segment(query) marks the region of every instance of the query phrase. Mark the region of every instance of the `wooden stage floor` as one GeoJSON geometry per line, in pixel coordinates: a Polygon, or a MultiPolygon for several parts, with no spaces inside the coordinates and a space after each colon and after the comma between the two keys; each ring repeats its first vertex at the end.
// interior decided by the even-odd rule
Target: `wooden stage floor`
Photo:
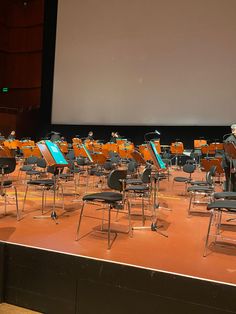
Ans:
{"type": "MultiPolygon", "coordinates": [[[[75,237],[81,202],[81,197],[86,189],[83,185],[79,187],[80,198],[75,198],[73,194],[73,184],[65,182],[65,211],[63,212],[60,208],[56,208],[58,216],[57,224],[51,218],[35,219],[34,215],[41,215],[41,193],[33,189],[29,192],[22,220],[16,222],[15,205],[7,205],[7,215],[3,217],[3,199],[0,199],[0,240],[6,242],[69,254],[104,260],[116,263],[123,263],[133,266],[175,273],[182,275],[221,282],[236,285],[236,247],[232,245],[223,246],[215,245],[208,250],[207,257],[203,257],[204,245],[210,216],[195,214],[189,217],[187,213],[189,197],[181,195],[184,191],[184,185],[177,183],[172,185],[174,175],[184,174],[179,170],[172,170],[169,183],[166,179],[160,183],[159,202],[161,207],[158,211],[158,219],[163,226],[162,230],[169,235],[166,237],[150,230],[134,230],[132,238],[125,234],[119,234],[113,244],[111,250],[107,250],[107,236],[96,233],[89,233],[79,241],[75,241],[75,237]]],[[[99,221],[84,217],[82,223],[81,230],[82,234],[88,233],[92,227],[98,225],[99,221]]],[[[21,209],[22,207],[25,186],[22,183],[16,182],[19,193],[19,203],[21,209]]],[[[195,179],[204,178],[205,174],[198,171],[193,175],[195,179]]],[[[127,223],[127,216],[121,213],[119,223],[127,223]]],[[[133,226],[141,225],[141,220],[136,218],[132,222],[133,226]]],[[[87,212],[92,213],[96,207],[90,205],[87,212]]],[[[95,191],[91,180],[89,190],[95,191]]],[[[53,200],[51,195],[47,205],[50,211],[49,203],[53,200]]],[[[151,224],[150,220],[146,219],[146,227],[151,224]]],[[[13,196],[11,191],[8,196],[13,196]]],[[[96,211],[99,216],[101,211],[96,211]]]]}

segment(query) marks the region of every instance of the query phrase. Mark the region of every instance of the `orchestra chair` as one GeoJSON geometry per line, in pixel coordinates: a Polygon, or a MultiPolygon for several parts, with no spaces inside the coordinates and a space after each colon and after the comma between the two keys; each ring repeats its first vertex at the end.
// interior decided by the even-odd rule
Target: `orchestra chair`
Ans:
{"type": "Polygon", "coordinates": [[[191,186],[188,187],[187,191],[189,192],[190,196],[188,211],[188,216],[192,215],[191,214],[192,208],[195,204],[207,204],[212,201],[214,197],[213,196],[215,188],[214,182],[214,178],[216,169],[216,166],[212,166],[210,170],[206,173],[206,180],[204,181],[192,181],[190,182],[191,186]]]}
{"type": "MultiPolygon", "coordinates": [[[[136,197],[141,197],[142,200],[141,205],[142,224],[144,227],[146,218],[145,211],[145,197],[146,199],[147,197],[150,204],[151,188],[151,171],[152,171],[151,167],[146,167],[141,175],[141,177],[137,179],[127,179],[126,181],[126,185],[125,189],[127,196],[128,199],[130,203],[131,213],[130,213],[132,217],[132,208],[131,201],[133,195],[134,199],[136,197]]],[[[133,215],[137,215],[137,213],[133,213],[133,215]]]]}
{"type": "Polygon", "coordinates": [[[196,168],[197,167],[193,164],[188,162],[183,166],[183,169],[182,169],[184,173],[189,174],[189,176],[188,177],[184,176],[178,176],[173,178],[173,185],[176,182],[180,183],[184,183],[185,185],[185,196],[187,192],[187,188],[188,184],[192,181],[192,175],[194,172],[196,168]]]}
{"type": "MultiPolygon", "coordinates": [[[[236,192],[230,191],[225,191],[223,192],[215,192],[213,195],[213,200],[236,200],[236,192]]],[[[234,218],[230,218],[226,220],[228,222],[236,219],[236,217],[234,218]]]]}
{"type": "Polygon", "coordinates": [[[37,164],[38,157],[34,156],[30,156],[28,157],[27,157],[23,165],[23,166],[20,167],[18,171],[18,181],[20,178],[22,173],[25,173],[25,177],[24,179],[26,178],[28,170],[29,171],[34,170],[37,164]]]}
{"type": "Polygon", "coordinates": [[[131,159],[131,161],[130,159],[127,165],[127,176],[130,177],[134,177],[137,173],[138,169],[138,165],[137,162],[131,159]]]}
{"type": "Polygon", "coordinates": [[[37,162],[36,163],[35,168],[32,169],[28,171],[26,171],[26,175],[30,176],[30,180],[31,180],[33,176],[38,177],[46,176],[46,172],[47,164],[44,158],[40,157],[41,158],[37,158],[37,162]]]}
{"type": "Polygon", "coordinates": [[[104,224],[104,216],[101,218],[102,222],[101,226],[98,231],[107,232],[108,236],[108,240],[107,247],[109,251],[113,243],[117,236],[118,230],[114,229],[112,223],[112,212],[115,211],[116,213],[121,211],[125,207],[124,204],[126,204],[128,209],[128,217],[129,221],[125,231],[122,231],[122,233],[126,233],[131,235],[132,231],[130,217],[130,205],[128,200],[124,198],[124,183],[126,178],[127,172],[126,170],[120,170],[116,169],[111,171],[107,179],[107,184],[109,188],[116,191],[110,191],[95,193],[84,195],[82,207],[80,212],[78,224],[76,234],[76,242],[82,238],[88,234],[88,233],[80,237],[79,236],[82,219],[83,217],[87,217],[91,218],[100,219],[100,218],[93,216],[84,215],[85,205],[89,203],[95,204],[99,203],[105,205],[108,212],[107,224],[104,224]],[[115,238],[111,239],[111,234],[114,233],[114,237],[115,238]]]}
{"type": "MultiPolygon", "coordinates": [[[[48,166],[47,168],[47,172],[48,176],[50,173],[51,177],[50,178],[42,179],[29,180],[26,184],[26,188],[23,202],[23,206],[22,211],[24,211],[25,207],[25,203],[27,198],[29,187],[36,187],[42,192],[41,205],[41,211],[42,215],[44,214],[44,210],[46,205],[46,192],[48,191],[52,191],[54,192],[53,201],[53,209],[55,209],[55,201],[56,203],[55,195],[55,191],[59,192],[59,188],[61,190],[62,202],[62,208],[64,211],[64,195],[63,186],[60,180],[59,179],[59,174],[55,172],[55,168],[52,166],[48,166]]],[[[35,218],[39,218],[42,217],[43,219],[43,216],[35,217],[35,218]]],[[[57,217],[52,217],[53,219],[57,217]]]]}
{"type": "Polygon", "coordinates": [[[207,251],[209,247],[209,240],[211,233],[212,228],[215,227],[215,229],[213,235],[214,240],[213,243],[216,244],[226,244],[228,240],[229,241],[235,241],[236,239],[231,237],[233,236],[227,237],[222,236],[224,229],[225,225],[232,226],[236,227],[236,225],[222,223],[222,216],[225,215],[229,215],[234,217],[235,220],[236,216],[236,200],[217,200],[213,202],[208,204],[207,208],[210,212],[210,216],[207,233],[206,238],[204,251],[203,256],[206,257],[207,255],[207,251]]]}
{"type": "Polygon", "coordinates": [[[7,201],[8,203],[6,190],[10,188],[13,188],[15,193],[15,200],[17,216],[17,219],[19,222],[20,218],[20,214],[19,210],[18,201],[17,188],[13,185],[13,181],[11,180],[5,179],[6,176],[15,171],[16,165],[16,158],[14,157],[0,157],[0,173],[1,177],[0,188],[0,194],[3,198],[4,196],[4,211],[6,216],[7,201]]]}

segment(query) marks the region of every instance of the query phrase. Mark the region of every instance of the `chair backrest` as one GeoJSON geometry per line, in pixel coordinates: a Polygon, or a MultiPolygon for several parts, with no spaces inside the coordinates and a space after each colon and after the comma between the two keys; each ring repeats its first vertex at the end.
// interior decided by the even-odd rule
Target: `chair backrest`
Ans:
{"type": "Polygon", "coordinates": [[[133,173],[137,171],[137,166],[138,166],[136,162],[136,161],[131,160],[131,162],[130,160],[127,166],[128,171],[129,173],[133,173]]]}
{"type": "Polygon", "coordinates": [[[37,164],[38,157],[35,156],[31,156],[26,159],[26,164],[30,165],[31,164],[37,164]]]}
{"type": "Polygon", "coordinates": [[[103,166],[105,170],[109,171],[113,169],[114,167],[111,161],[106,161],[103,166]]]}
{"type": "Polygon", "coordinates": [[[123,187],[122,180],[126,179],[127,174],[127,170],[122,170],[114,169],[116,170],[112,170],[108,176],[107,181],[108,187],[115,190],[122,191],[123,187]]]}
{"type": "Polygon", "coordinates": [[[214,177],[216,173],[217,166],[213,165],[213,167],[212,165],[209,171],[209,173],[212,174],[210,175],[214,177]]]}
{"type": "Polygon", "coordinates": [[[183,171],[187,173],[192,174],[195,170],[196,166],[190,163],[186,163],[183,167],[183,171]]]}
{"type": "Polygon", "coordinates": [[[74,150],[72,149],[70,149],[66,155],[66,159],[70,160],[74,160],[75,158],[74,150]]]}
{"type": "Polygon", "coordinates": [[[217,166],[211,166],[210,170],[206,173],[206,181],[208,185],[213,185],[214,183],[214,181],[213,177],[214,177],[216,172],[217,166]]]}
{"type": "Polygon", "coordinates": [[[38,158],[37,161],[37,167],[42,168],[46,168],[47,166],[47,164],[44,158],[38,158]]]}
{"type": "Polygon", "coordinates": [[[151,167],[146,167],[143,172],[141,176],[141,179],[143,183],[150,183],[151,173],[151,167]]]}
{"type": "Polygon", "coordinates": [[[0,174],[9,174],[13,172],[14,172],[14,171],[16,167],[16,158],[12,157],[1,157],[0,160],[0,174]]]}
{"type": "Polygon", "coordinates": [[[213,182],[213,177],[210,172],[209,170],[206,175],[206,180],[207,184],[211,186],[212,184],[213,186],[214,180],[213,182]]]}

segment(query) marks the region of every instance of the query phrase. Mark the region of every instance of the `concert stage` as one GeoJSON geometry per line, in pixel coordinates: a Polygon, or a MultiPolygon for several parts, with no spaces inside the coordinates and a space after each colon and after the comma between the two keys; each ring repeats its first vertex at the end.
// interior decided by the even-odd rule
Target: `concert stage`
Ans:
{"type": "MultiPolygon", "coordinates": [[[[51,218],[34,219],[34,215],[40,215],[40,194],[34,190],[30,195],[21,221],[16,221],[14,206],[8,206],[8,215],[0,218],[0,296],[2,301],[46,313],[136,313],[236,313],[235,295],[236,291],[236,248],[232,245],[225,246],[215,245],[208,250],[207,257],[203,257],[203,253],[209,218],[206,214],[194,214],[189,218],[187,214],[189,197],[181,195],[185,188],[180,184],[172,185],[172,176],[182,174],[179,170],[172,173],[170,181],[165,180],[160,183],[159,200],[161,207],[158,211],[159,221],[168,237],[149,230],[134,230],[133,238],[126,234],[119,234],[113,244],[111,250],[107,250],[107,236],[99,233],[89,233],[77,242],[75,237],[81,201],[70,194],[70,187],[66,188],[65,205],[65,214],[58,206],[58,225],[51,218]]],[[[96,220],[84,217],[81,228],[82,235],[87,233],[100,222],[96,220]]],[[[18,185],[21,209],[24,194],[22,185],[18,185]]],[[[119,223],[127,223],[127,216],[121,213],[119,223]]],[[[137,226],[141,224],[140,219],[133,219],[133,225],[137,226]]],[[[91,205],[88,209],[89,215],[97,208],[91,205]]],[[[197,172],[194,178],[204,177],[204,173],[197,172]]],[[[80,186],[80,194],[85,191],[80,186]]],[[[146,226],[151,223],[147,219],[146,226]]],[[[1,213],[4,208],[1,203],[1,213]]],[[[99,216],[102,211],[97,211],[99,216]]]]}

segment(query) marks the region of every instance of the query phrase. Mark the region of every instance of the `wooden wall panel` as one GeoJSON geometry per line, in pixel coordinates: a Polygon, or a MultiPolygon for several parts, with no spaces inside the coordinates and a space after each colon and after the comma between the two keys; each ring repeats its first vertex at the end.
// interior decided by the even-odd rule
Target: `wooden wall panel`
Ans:
{"type": "Polygon", "coordinates": [[[42,55],[40,51],[36,53],[10,54],[7,55],[6,66],[6,70],[5,81],[8,86],[12,88],[31,88],[40,87],[41,83],[41,69],[42,55]]]}
{"type": "Polygon", "coordinates": [[[2,134],[3,135],[7,137],[10,133],[11,131],[16,129],[16,122],[17,118],[15,114],[5,113],[0,112],[0,123],[1,127],[0,131],[2,134]]]}
{"type": "Polygon", "coordinates": [[[43,31],[42,24],[31,27],[9,28],[8,35],[9,36],[8,51],[12,53],[15,52],[21,53],[28,52],[37,52],[42,51],[43,33],[43,31]]]}
{"type": "Polygon", "coordinates": [[[7,14],[7,25],[13,27],[20,27],[25,26],[29,27],[30,26],[34,26],[38,24],[42,24],[44,11],[43,1],[41,0],[30,0],[26,1],[20,0],[12,0],[10,1],[8,0],[8,9],[10,12],[10,14],[7,14]],[[23,4],[26,3],[26,5],[23,4]]]}
{"type": "Polygon", "coordinates": [[[41,90],[39,86],[39,88],[25,89],[12,89],[10,88],[8,93],[1,93],[0,98],[0,102],[1,106],[0,107],[6,111],[8,110],[5,109],[9,109],[8,111],[12,111],[13,108],[16,112],[18,111],[20,112],[24,110],[30,110],[33,108],[39,108],[40,104],[40,98],[41,90]]]}
{"type": "MultiPolygon", "coordinates": [[[[3,114],[0,119],[5,119],[1,125],[0,132],[6,133],[13,129],[18,128],[17,133],[21,129],[25,129],[24,110],[30,120],[29,113],[32,109],[32,120],[37,118],[34,108],[38,109],[40,107],[41,91],[41,81],[42,55],[44,15],[44,0],[0,0],[0,4],[1,8],[0,13],[0,67],[1,71],[0,80],[0,88],[5,87],[9,88],[8,94],[0,92],[0,110],[3,114]]],[[[32,126],[37,125],[33,123],[32,126]]]]}

